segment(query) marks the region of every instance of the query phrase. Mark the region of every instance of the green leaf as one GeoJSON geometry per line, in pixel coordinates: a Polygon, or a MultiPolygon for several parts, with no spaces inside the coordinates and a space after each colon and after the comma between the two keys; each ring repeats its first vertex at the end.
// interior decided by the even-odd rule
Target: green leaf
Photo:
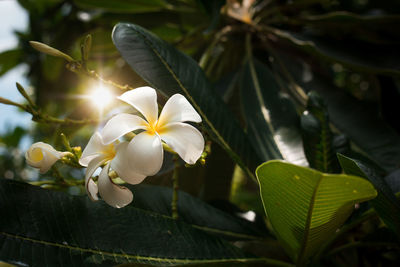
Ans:
{"type": "Polygon", "coordinates": [[[13,129],[11,129],[7,132],[0,136],[0,143],[2,143],[8,147],[10,148],[14,147],[14,148],[18,147],[22,137],[26,134],[27,134],[27,130],[26,130],[23,128],[18,126],[13,129]]]}
{"type": "Polygon", "coordinates": [[[262,199],[265,211],[281,244],[294,261],[301,264],[316,252],[319,248],[344,222],[352,212],[354,204],[374,198],[377,194],[372,184],[366,180],[355,176],[330,174],[325,174],[315,170],[279,161],[270,161],[259,166],[256,173],[260,186],[262,199]]]}
{"type": "Polygon", "coordinates": [[[300,61],[281,53],[279,57],[285,64],[288,71],[298,83],[301,86],[307,91],[316,91],[323,99],[326,104],[331,121],[337,129],[343,133],[372,159],[388,172],[392,171],[397,168],[400,162],[400,135],[383,120],[381,116],[377,111],[378,107],[373,106],[370,102],[364,102],[357,99],[340,88],[337,87],[332,84],[332,79],[327,78],[319,74],[317,70],[312,72],[313,78],[309,81],[302,81],[302,75],[304,68],[300,61]]]}
{"type": "Polygon", "coordinates": [[[247,130],[251,141],[259,154],[264,161],[283,158],[293,163],[307,165],[303,150],[300,132],[297,126],[299,123],[299,117],[293,103],[281,90],[269,68],[265,65],[251,57],[245,67],[241,84],[241,95],[244,115],[247,125],[247,130]]]}
{"type": "Polygon", "coordinates": [[[396,194],[399,192],[400,192],[400,169],[397,169],[385,177],[385,180],[388,184],[393,192],[396,194]]]}
{"type": "Polygon", "coordinates": [[[169,265],[225,263],[240,261],[247,262],[268,262],[268,259],[260,259],[247,255],[237,248],[228,243],[192,227],[181,221],[130,206],[122,209],[115,209],[102,202],[91,202],[86,196],[80,197],[71,196],[64,193],[46,190],[23,183],[4,179],[0,179],[0,215],[2,219],[0,223],[0,260],[8,262],[17,262],[22,265],[33,266],[110,266],[126,263],[143,263],[161,266],[169,265]]]}
{"type": "Polygon", "coordinates": [[[270,29],[278,38],[291,44],[304,51],[304,52],[316,55],[323,59],[335,62],[339,62],[348,67],[359,71],[363,71],[372,73],[389,74],[394,74],[399,75],[400,73],[398,46],[397,44],[376,46],[375,44],[370,44],[348,40],[337,40],[301,33],[297,33],[275,29],[270,29]]]}
{"type": "Polygon", "coordinates": [[[338,158],[341,165],[345,173],[358,176],[363,177],[367,179],[374,185],[378,192],[378,196],[370,202],[376,211],[388,227],[400,237],[400,201],[396,197],[394,193],[388,184],[383,177],[378,174],[375,170],[369,167],[360,161],[338,154],[338,158]]]}
{"type": "MultiPolygon", "coordinates": [[[[187,193],[180,191],[178,195],[178,208],[179,218],[186,223],[191,225],[195,228],[232,240],[243,240],[248,239],[253,240],[265,238],[268,234],[265,229],[261,229],[257,227],[252,223],[239,217],[235,217],[211,206],[187,193]]],[[[131,187],[134,197],[133,205],[138,208],[155,212],[167,216],[171,216],[171,208],[172,190],[166,187],[146,185],[139,185],[131,187]]]]}
{"type": "Polygon", "coordinates": [[[17,49],[13,50],[8,50],[1,53],[0,54],[0,76],[3,75],[10,70],[15,67],[20,63],[21,63],[20,59],[21,59],[22,52],[20,49],[17,49]]]}
{"type": "Polygon", "coordinates": [[[158,11],[166,7],[166,2],[162,0],[150,0],[152,1],[144,0],[115,0],[111,1],[107,0],[74,0],[73,2],[79,7],[85,9],[100,9],[108,12],[123,13],[129,13],[133,14],[138,13],[153,12],[158,11]]]}
{"type": "Polygon", "coordinates": [[[210,133],[242,168],[244,168],[249,176],[254,177],[252,171],[261,160],[257,156],[246,135],[232,113],[215,90],[211,86],[207,80],[203,72],[195,61],[186,55],[180,52],[170,45],[144,29],[134,24],[129,24],[121,23],[115,26],[113,33],[113,41],[123,57],[137,74],[138,73],[148,84],[157,89],[166,96],[170,96],[176,93],[183,94],[192,104],[201,116],[210,133]]]}
{"type": "Polygon", "coordinates": [[[223,0],[216,0],[212,1],[204,0],[199,0],[199,1],[203,7],[204,7],[208,14],[211,18],[210,24],[206,31],[204,32],[209,33],[217,28],[221,15],[221,8],[225,5],[225,1],[223,0]]]}
{"type": "Polygon", "coordinates": [[[320,171],[328,173],[335,173],[340,172],[333,145],[333,135],[330,129],[328,112],[324,103],[320,96],[315,91],[311,91],[308,95],[308,99],[307,108],[301,117],[301,124],[304,150],[308,161],[311,167],[320,171]]]}
{"type": "Polygon", "coordinates": [[[301,22],[310,27],[318,31],[323,31],[325,34],[338,39],[341,38],[349,38],[377,44],[390,43],[400,43],[400,29],[392,26],[400,23],[400,16],[398,15],[379,14],[371,15],[359,15],[354,13],[343,11],[337,11],[320,15],[302,16],[300,18],[301,22]]]}

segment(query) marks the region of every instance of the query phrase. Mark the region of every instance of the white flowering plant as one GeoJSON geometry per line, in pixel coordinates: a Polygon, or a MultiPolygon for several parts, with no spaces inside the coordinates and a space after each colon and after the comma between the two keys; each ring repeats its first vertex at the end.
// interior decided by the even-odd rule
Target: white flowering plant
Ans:
{"type": "MultiPolygon", "coordinates": [[[[32,12],[31,31],[20,38],[29,56],[16,56],[30,64],[32,88],[16,84],[24,102],[15,102],[0,96],[0,103],[13,106],[32,116],[31,145],[23,152],[24,164],[15,160],[24,171],[9,166],[0,182],[0,257],[0,261],[22,266],[148,266],[214,265],[275,266],[391,266],[399,261],[400,205],[397,193],[400,156],[400,139],[398,129],[386,110],[372,113],[366,104],[383,85],[392,84],[392,75],[398,75],[397,65],[358,55],[353,46],[366,51],[375,45],[385,46],[389,55],[396,40],[389,24],[398,20],[394,15],[379,18],[352,13],[344,3],[338,9],[329,1],[158,1],[61,1],[57,4],[44,0],[42,5],[20,1],[32,12]],[[343,42],[351,34],[358,42],[343,49],[343,42]],[[43,28],[43,36],[36,33],[43,28]]],[[[11,138],[0,138],[1,143],[13,143],[11,138]]],[[[0,73],[8,67],[0,63],[0,73]]]]}

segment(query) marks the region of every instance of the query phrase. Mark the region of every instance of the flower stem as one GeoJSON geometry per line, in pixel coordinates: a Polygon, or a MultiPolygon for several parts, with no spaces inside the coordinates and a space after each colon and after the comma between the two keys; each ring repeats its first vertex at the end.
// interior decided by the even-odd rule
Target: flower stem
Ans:
{"type": "Polygon", "coordinates": [[[171,206],[172,214],[172,218],[174,219],[178,219],[178,206],[177,208],[178,201],[178,192],[179,186],[178,175],[179,165],[177,156],[174,155],[173,161],[175,166],[172,178],[173,186],[173,192],[171,206]]]}

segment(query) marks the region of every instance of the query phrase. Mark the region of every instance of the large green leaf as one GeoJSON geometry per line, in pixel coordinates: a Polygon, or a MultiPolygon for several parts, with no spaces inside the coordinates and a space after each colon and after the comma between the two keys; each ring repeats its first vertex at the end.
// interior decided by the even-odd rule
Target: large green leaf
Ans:
{"type": "Polygon", "coordinates": [[[366,180],[355,176],[327,174],[314,170],[279,161],[271,161],[260,165],[257,169],[256,174],[260,184],[261,196],[266,213],[281,243],[291,258],[301,264],[309,257],[315,253],[324,242],[328,238],[340,227],[352,212],[354,204],[374,198],[377,194],[372,184],[366,180]]]}
{"type": "Polygon", "coordinates": [[[122,209],[114,209],[101,202],[91,202],[86,196],[80,197],[71,196],[64,193],[46,190],[23,183],[4,179],[0,179],[0,248],[0,260],[26,266],[109,266],[126,263],[143,263],[162,266],[169,265],[198,264],[229,262],[233,263],[237,261],[248,262],[269,262],[269,260],[256,258],[247,255],[237,248],[228,243],[192,227],[184,222],[151,212],[136,208],[131,205],[122,209]]]}
{"type": "Polygon", "coordinates": [[[300,132],[298,128],[299,122],[299,117],[293,103],[287,95],[283,94],[272,73],[267,66],[253,58],[249,58],[249,61],[245,67],[241,84],[241,92],[244,115],[247,125],[247,130],[251,141],[259,154],[264,161],[283,158],[293,163],[307,165],[303,150],[300,132]]]}
{"type": "Polygon", "coordinates": [[[231,112],[216,91],[212,89],[203,72],[195,61],[186,55],[180,52],[170,45],[144,29],[136,25],[121,23],[115,26],[113,33],[113,41],[123,57],[134,70],[138,74],[153,87],[157,89],[166,96],[170,96],[176,93],[180,93],[186,96],[199,113],[208,128],[210,133],[222,146],[240,166],[246,170],[248,175],[253,176],[252,170],[254,170],[257,164],[261,162],[254,151],[247,137],[231,112]]]}
{"type": "Polygon", "coordinates": [[[8,50],[1,53],[0,54],[0,76],[4,74],[16,66],[20,63],[21,63],[20,58],[21,60],[21,55],[22,53],[20,49],[17,49],[13,50],[8,50]]]}
{"type": "Polygon", "coordinates": [[[111,1],[107,0],[74,0],[74,3],[78,6],[82,8],[93,9],[100,9],[108,12],[127,13],[141,13],[158,11],[166,7],[166,2],[162,0],[150,0],[152,1],[144,0],[115,0],[111,1]]]}
{"type": "Polygon", "coordinates": [[[307,109],[306,110],[301,117],[301,125],[304,149],[307,159],[311,167],[320,171],[328,173],[335,173],[340,172],[333,145],[333,134],[330,129],[329,122],[329,116],[325,104],[321,98],[315,91],[311,91],[308,95],[307,109]]]}
{"type": "MultiPolygon", "coordinates": [[[[187,193],[183,192],[179,192],[178,197],[178,206],[179,218],[186,223],[191,225],[195,228],[232,240],[248,239],[252,240],[265,238],[268,234],[265,229],[261,229],[255,226],[255,224],[241,218],[233,216],[209,205],[199,199],[195,198],[187,193]]],[[[131,187],[134,197],[133,206],[167,216],[171,216],[171,208],[172,190],[166,187],[146,185],[139,185],[131,187]]]]}
{"type": "Polygon", "coordinates": [[[383,177],[378,174],[374,169],[366,165],[360,161],[338,154],[338,158],[341,165],[345,173],[358,176],[363,177],[369,180],[374,185],[378,192],[378,196],[373,200],[371,202],[372,205],[382,219],[389,228],[393,231],[400,237],[400,201],[396,197],[394,193],[388,184],[383,177]]]}

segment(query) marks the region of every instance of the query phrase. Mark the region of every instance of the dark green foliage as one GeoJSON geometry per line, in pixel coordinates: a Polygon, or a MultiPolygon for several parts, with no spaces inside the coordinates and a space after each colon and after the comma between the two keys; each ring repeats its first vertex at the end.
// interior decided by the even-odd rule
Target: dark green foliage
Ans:
{"type": "MultiPolygon", "coordinates": [[[[1,259],[10,262],[18,262],[31,266],[57,265],[98,266],[107,266],[124,263],[144,263],[163,266],[167,265],[192,264],[232,261],[239,258],[250,262],[259,260],[242,252],[237,248],[182,221],[177,221],[165,215],[141,209],[150,205],[153,209],[163,209],[153,202],[145,203],[152,198],[147,195],[145,199],[141,199],[140,193],[138,203],[142,208],[137,208],[132,206],[122,209],[116,209],[99,202],[92,202],[86,197],[73,197],[63,193],[42,189],[23,183],[0,179],[1,216],[0,229],[1,259]]],[[[195,216],[191,218],[191,214],[185,214],[192,222],[195,216]]],[[[208,215],[202,214],[203,220],[208,215]]]]}
{"type": "Polygon", "coordinates": [[[0,76],[4,74],[21,63],[20,59],[22,54],[22,51],[19,49],[13,49],[15,50],[10,50],[0,53],[0,76]]]}
{"type": "Polygon", "coordinates": [[[369,180],[374,185],[378,192],[378,197],[371,201],[371,204],[388,227],[400,237],[400,201],[396,197],[393,191],[389,185],[385,180],[384,177],[380,176],[377,171],[361,162],[361,161],[352,159],[339,154],[338,155],[339,161],[345,173],[358,176],[363,177],[369,180]]]}
{"type": "MultiPolygon", "coordinates": [[[[211,234],[215,234],[230,240],[254,240],[266,238],[268,234],[265,229],[256,227],[255,224],[241,218],[232,216],[227,213],[223,212],[184,192],[179,192],[178,201],[178,210],[180,215],[180,219],[196,228],[201,229],[211,234]]],[[[133,206],[167,216],[171,216],[171,207],[172,189],[164,187],[145,185],[133,186],[134,201],[133,206]]]]}
{"type": "Polygon", "coordinates": [[[337,173],[341,171],[335,155],[333,140],[333,134],[330,129],[328,112],[324,103],[320,96],[316,92],[312,91],[307,95],[309,97],[306,110],[301,117],[301,125],[303,140],[304,152],[311,167],[323,172],[330,173],[337,173]]]}
{"type": "Polygon", "coordinates": [[[248,133],[254,146],[264,161],[283,158],[288,160],[300,164],[305,161],[301,145],[301,139],[298,126],[299,124],[299,117],[295,108],[293,101],[285,95],[281,94],[279,85],[274,78],[274,76],[269,67],[252,57],[250,57],[244,69],[241,84],[241,92],[243,111],[248,133]]]}

